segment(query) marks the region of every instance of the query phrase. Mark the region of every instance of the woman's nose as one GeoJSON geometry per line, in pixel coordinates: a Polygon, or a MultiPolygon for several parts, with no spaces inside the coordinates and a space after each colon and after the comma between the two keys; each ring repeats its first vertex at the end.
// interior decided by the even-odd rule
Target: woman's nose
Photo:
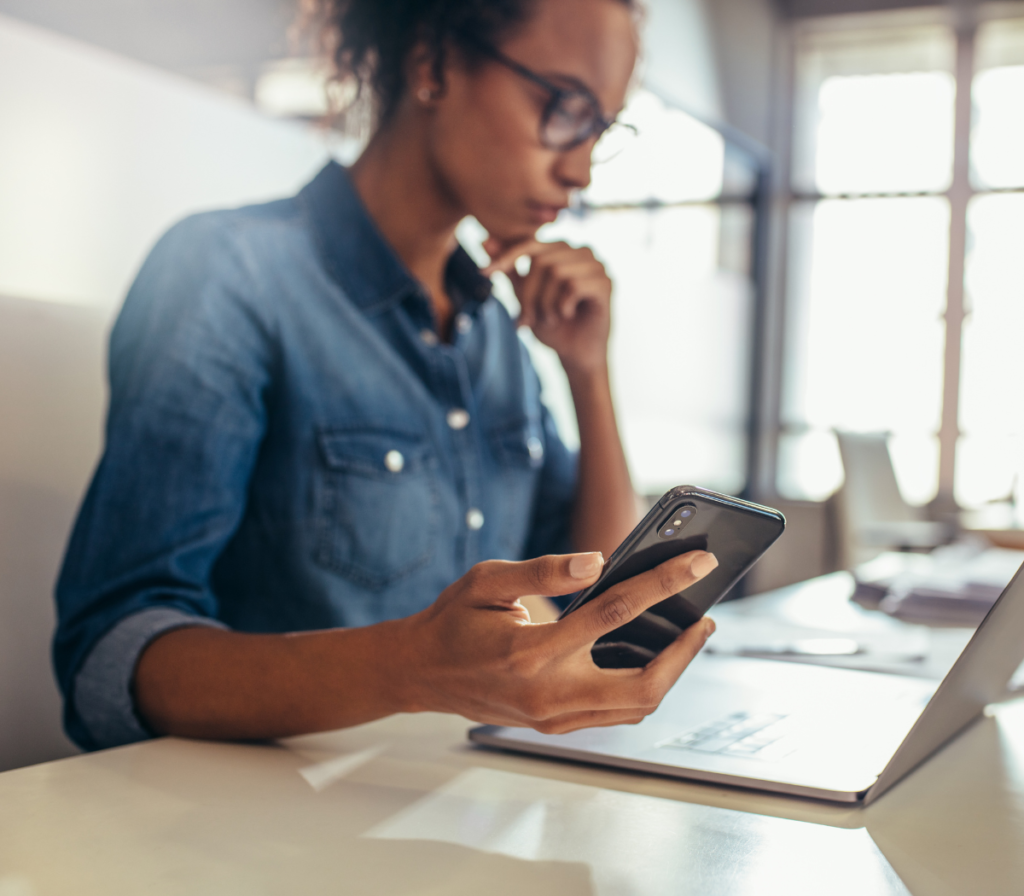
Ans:
{"type": "Polygon", "coordinates": [[[571,189],[582,189],[589,185],[591,178],[592,152],[596,141],[591,139],[570,150],[559,153],[555,163],[555,174],[561,184],[571,189]]]}

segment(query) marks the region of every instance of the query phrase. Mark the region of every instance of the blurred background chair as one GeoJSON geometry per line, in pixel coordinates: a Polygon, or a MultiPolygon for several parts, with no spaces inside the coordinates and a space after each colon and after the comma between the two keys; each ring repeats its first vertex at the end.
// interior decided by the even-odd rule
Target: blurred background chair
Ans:
{"type": "Polygon", "coordinates": [[[848,569],[886,550],[926,551],[951,541],[957,534],[956,524],[928,519],[927,508],[910,506],[900,493],[889,451],[887,433],[858,433],[835,431],[845,475],[845,482],[834,497],[840,565],[848,569]]]}
{"type": "Polygon", "coordinates": [[[103,372],[109,313],[90,308],[0,297],[0,771],[32,763],[60,758],[77,752],[62,731],[60,701],[49,659],[54,620],[53,587],[72,520],[100,448],[106,393],[103,372]]]}

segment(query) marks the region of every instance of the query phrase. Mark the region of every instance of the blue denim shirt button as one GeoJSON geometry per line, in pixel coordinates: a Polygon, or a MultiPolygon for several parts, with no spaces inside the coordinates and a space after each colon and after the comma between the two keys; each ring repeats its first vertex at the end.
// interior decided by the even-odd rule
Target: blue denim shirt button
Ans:
{"type": "Polygon", "coordinates": [[[473,322],[471,317],[464,313],[459,313],[455,319],[455,325],[457,332],[463,335],[469,333],[473,326],[473,322]]]}
{"type": "Polygon", "coordinates": [[[405,459],[402,453],[396,450],[391,450],[385,455],[384,462],[387,469],[394,473],[401,472],[405,465],[405,459]]]}
{"type": "Polygon", "coordinates": [[[465,428],[470,423],[470,414],[464,409],[456,408],[449,411],[446,416],[447,423],[450,428],[457,431],[465,428]]]}
{"type": "Polygon", "coordinates": [[[467,526],[470,530],[477,531],[483,527],[485,521],[483,513],[478,508],[472,508],[467,512],[466,519],[467,526]]]}
{"type": "Polygon", "coordinates": [[[534,436],[532,436],[527,439],[526,445],[530,458],[534,465],[538,465],[542,461],[544,454],[544,448],[540,439],[534,436]]]}
{"type": "Polygon", "coordinates": [[[437,335],[433,330],[424,328],[420,333],[420,339],[425,345],[433,347],[438,345],[439,339],[437,335]]]}

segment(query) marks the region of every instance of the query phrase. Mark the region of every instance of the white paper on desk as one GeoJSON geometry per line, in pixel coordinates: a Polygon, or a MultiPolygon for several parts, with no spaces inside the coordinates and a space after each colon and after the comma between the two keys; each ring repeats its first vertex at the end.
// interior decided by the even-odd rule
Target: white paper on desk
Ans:
{"type": "Polygon", "coordinates": [[[821,656],[775,655],[770,659],[901,674],[922,674],[917,658],[930,653],[931,634],[926,628],[907,624],[881,613],[867,610],[849,600],[854,586],[849,574],[834,575],[787,588],[784,601],[773,595],[754,596],[716,606],[708,613],[716,622],[718,628],[708,645],[711,652],[731,653],[777,642],[824,638],[845,638],[857,641],[864,652],[851,656],[821,656]]]}
{"type": "Polygon", "coordinates": [[[896,576],[890,584],[890,594],[879,604],[879,609],[894,616],[912,621],[977,625],[999,597],[1024,561],[1024,551],[996,548],[989,548],[972,554],[960,544],[938,549],[928,557],[929,564],[896,576]]]}
{"type": "Polygon", "coordinates": [[[761,647],[814,639],[841,638],[855,640],[862,650],[858,654],[833,656],[827,655],[772,654],[769,658],[779,660],[875,671],[914,671],[904,667],[917,663],[929,654],[930,640],[927,631],[917,626],[901,625],[886,629],[875,628],[870,631],[843,631],[841,635],[836,631],[823,628],[798,628],[786,623],[768,618],[724,618],[718,615],[718,630],[707,646],[711,653],[736,654],[757,650],[761,647]]]}

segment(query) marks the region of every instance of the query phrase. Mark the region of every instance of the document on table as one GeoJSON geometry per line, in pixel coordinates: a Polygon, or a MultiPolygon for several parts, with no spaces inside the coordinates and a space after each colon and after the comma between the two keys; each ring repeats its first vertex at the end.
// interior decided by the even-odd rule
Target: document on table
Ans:
{"type": "Polygon", "coordinates": [[[876,604],[877,608],[890,615],[911,622],[976,626],[990,609],[1024,561],[1024,551],[983,547],[969,542],[940,548],[927,555],[886,553],[858,568],[855,573],[858,583],[855,600],[867,605],[876,604]]]}

